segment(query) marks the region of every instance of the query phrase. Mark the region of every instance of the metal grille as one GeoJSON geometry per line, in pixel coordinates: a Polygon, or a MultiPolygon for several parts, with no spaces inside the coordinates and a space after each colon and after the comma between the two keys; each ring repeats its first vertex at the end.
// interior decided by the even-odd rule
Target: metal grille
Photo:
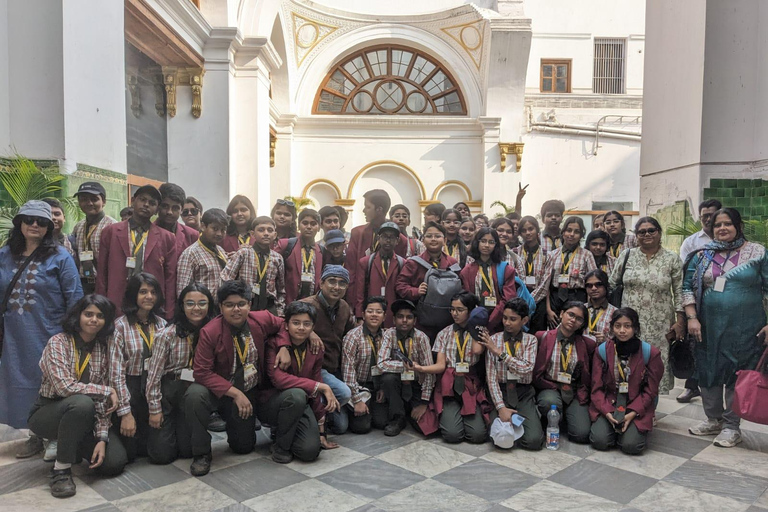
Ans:
{"type": "Polygon", "coordinates": [[[613,38],[595,38],[594,53],[593,93],[600,94],[624,94],[625,90],[624,78],[625,72],[625,40],[613,38]]]}

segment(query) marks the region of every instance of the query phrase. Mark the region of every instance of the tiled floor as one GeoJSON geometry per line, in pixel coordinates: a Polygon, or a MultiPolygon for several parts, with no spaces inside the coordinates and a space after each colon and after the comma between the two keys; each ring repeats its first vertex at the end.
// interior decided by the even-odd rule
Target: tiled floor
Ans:
{"type": "Polygon", "coordinates": [[[323,452],[319,460],[311,464],[295,462],[284,466],[270,461],[267,443],[248,456],[238,456],[229,452],[222,437],[215,438],[213,471],[202,479],[189,476],[189,460],[180,460],[169,466],[153,466],[142,460],[129,466],[123,475],[108,480],[90,476],[85,465],[76,468],[78,495],[73,498],[58,501],[50,497],[46,481],[50,466],[39,459],[19,462],[12,458],[20,433],[0,429],[0,508],[2,512],[44,510],[105,512],[126,511],[281,511],[335,512],[422,511],[547,511],[566,508],[570,511],[698,511],[702,510],[768,512],[768,426],[743,424],[744,443],[730,450],[713,447],[711,438],[696,438],[687,434],[687,428],[703,416],[699,399],[684,407],[669,397],[660,399],[657,426],[649,438],[648,449],[641,457],[628,457],[616,451],[597,452],[586,446],[564,442],[559,452],[501,451],[490,445],[449,445],[436,438],[426,439],[407,429],[397,438],[386,438],[379,430],[364,436],[349,434],[335,438],[341,449],[323,452]]]}

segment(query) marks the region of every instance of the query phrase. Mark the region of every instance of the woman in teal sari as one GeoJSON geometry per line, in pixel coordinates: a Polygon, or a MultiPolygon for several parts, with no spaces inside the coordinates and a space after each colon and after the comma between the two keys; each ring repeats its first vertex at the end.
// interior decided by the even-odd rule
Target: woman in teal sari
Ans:
{"type": "Polygon", "coordinates": [[[712,221],[715,239],[690,259],[686,267],[683,289],[683,302],[688,322],[688,331],[698,343],[695,348],[696,365],[704,409],[707,419],[688,430],[693,435],[717,435],[713,444],[722,447],[732,447],[741,442],[740,419],[732,409],[733,394],[737,370],[754,369],[761,355],[768,328],[763,303],[768,297],[768,254],[763,246],[744,240],[742,218],[737,210],[726,207],[713,214],[712,221]]]}

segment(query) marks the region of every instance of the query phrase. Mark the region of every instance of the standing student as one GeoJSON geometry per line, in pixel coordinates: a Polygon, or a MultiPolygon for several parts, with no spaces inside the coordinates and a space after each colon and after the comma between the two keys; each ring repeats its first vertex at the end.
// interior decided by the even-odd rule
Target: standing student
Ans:
{"type": "MultiPolygon", "coordinates": [[[[356,273],[358,280],[353,299],[351,304],[357,318],[363,318],[363,305],[368,298],[374,296],[383,296],[388,303],[393,303],[396,298],[395,286],[398,275],[405,264],[405,260],[394,253],[395,247],[400,235],[397,225],[391,222],[385,222],[379,228],[377,234],[379,238],[379,249],[374,253],[364,257],[359,260],[356,273]]],[[[384,328],[389,328],[394,325],[393,314],[385,309],[384,328]]]]}
{"type": "Polygon", "coordinates": [[[307,208],[301,211],[299,217],[300,233],[298,237],[279,240],[276,251],[283,257],[285,268],[285,303],[289,304],[296,300],[302,299],[317,293],[323,271],[322,264],[322,253],[319,245],[315,242],[315,238],[320,228],[320,216],[315,210],[307,208]]]}
{"type": "Polygon", "coordinates": [[[523,327],[529,320],[527,303],[522,298],[515,298],[504,303],[502,323],[503,331],[492,336],[489,343],[478,341],[486,347],[486,375],[488,390],[495,407],[491,414],[492,419],[498,417],[503,422],[511,422],[512,414],[518,414],[525,419],[523,424],[524,434],[516,443],[523,448],[533,450],[541,450],[544,440],[544,433],[536,403],[536,393],[532,383],[538,343],[536,336],[523,332],[523,327]]]}
{"type": "Polygon", "coordinates": [[[116,220],[106,215],[104,208],[106,201],[106,192],[103,186],[97,182],[86,182],[81,184],[75,194],[80,208],[85,215],[85,219],[78,222],[75,226],[73,232],[75,239],[75,251],[77,256],[78,268],[84,293],[89,294],[95,292],[97,268],[100,252],[100,243],[105,226],[116,223],[116,220]]]}
{"type": "Polygon", "coordinates": [[[609,286],[609,276],[599,268],[586,274],[585,279],[585,284],[588,300],[586,304],[589,315],[587,321],[587,334],[591,336],[599,343],[606,341],[611,336],[611,320],[617,308],[610,304],[607,297],[609,286]]]}
{"type": "Polygon", "coordinates": [[[70,255],[74,256],[75,252],[70,237],[63,233],[62,230],[66,221],[64,211],[60,202],[56,199],[51,198],[47,198],[42,200],[51,207],[53,231],[53,237],[56,242],[57,243],[67,250],[70,255]]]}
{"type": "Polygon", "coordinates": [[[243,245],[252,245],[253,241],[250,236],[249,231],[250,221],[256,217],[255,209],[250,199],[243,195],[235,195],[227,206],[226,212],[230,219],[230,223],[227,230],[227,234],[222,242],[222,246],[228,255],[234,253],[243,245]]]}
{"type": "Polygon", "coordinates": [[[205,286],[214,295],[218,288],[223,270],[227,264],[227,257],[225,251],[220,245],[226,233],[228,218],[224,211],[216,207],[205,212],[201,221],[201,232],[198,240],[183,251],[178,259],[176,291],[178,295],[192,283],[199,283],[205,286]]]}
{"type": "Polygon", "coordinates": [[[276,235],[275,245],[281,240],[297,237],[297,212],[296,207],[293,201],[284,199],[277,199],[275,204],[272,209],[270,215],[275,222],[276,228],[276,235]]]}
{"type": "Polygon", "coordinates": [[[597,268],[610,275],[615,265],[616,260],[612,255],[608,253],[608,248],[610,241],[610,237],[605,231],[599,230],[594,230],[587,235],[585,244],[585,248],[590,251],[593,255],[597,268]]]}
{"type": "Polygon", "coordinates": [[[479,215],[475,215],[473,219],[475,223],[476,227],[476,229],[479,229],[483,227],[490,227],[490,223],[488,218],[486,215],[482,214],[477,214],[479,215]]]}
{"type": "Polygon", "coordinates": [[[603,214],[599,214],[594,217],[593,222],[593,230],[599,230],[603,231],[605,230],[604,223],[604,219],[605,215],[603,214]]]}
{"type": "Polygon", "coordinates": [[[491,227],[498,235],[500,243],[503,248],[505,258],[510,264],[516,268],[520,265],[519,261],[519,257],[510,246],[512,244],[512,240],[516,237],[516,228],[512,220],[505,217],[492,220],[491,227]]]}
{"type": "Polygon", "coordinates": [[[120,438],[125,447],[130,463],[138,456],[153,454],[163,449],[156,435],[148,446],[149,436],[149,412],[145,393],[150,359],[157,334],[165,327],[166,322],[160,315],[163,303],[163,292],[160,284],[151,274],[141,273],[129,279],[122,305],[124,315],[115,321],[115,332],[109,342],[110,375],[109,382],[116,390],[119,402],[116,414],[120,422],[119,426],[120,438]]]}
{"type": "Polygon", "coordinates": [[[556,329],[536,333],[539,344],[533,375],[533,383],[538,392],[537,403],[541,416],[545,418],[552,405],[556,405],[561,415],[565,415],[568,437],[572,442],[589,443],[590,426],[589,407],[591,387],[591,369],[595,343],[593,339],[582,334],[587,321],[588,311],[582,302],[570,301],[565,304],[560,313],[560,323],[556,329]]]}
{"type": "Polygon", "coordinates": [[[462,221],[467,219],[471,220],[472,218],[468,205],[464,202],[457,202],[453,207],[453,209],[459,212],[462,221]]]}
{"type": "Polygon", "coordinates": [[[200,201],[191,196],[187,196],[185,200],[181,214],[181,217],[186,226],[187,226],[198,231],[202,231],[201,221],[201,217],[203,213],[203,207],[200,201]]]}
{"type": "Polygon", "coordinates": [[[510,220],[511,225],[513,229],[512,235],[507,242],[506,247],[508,251],[512,251],[515,248],[520,245],[519,230],[519,224],[522,218],[520,214],[516,211],[507,214],[505,217],[510,220]]]}
{"type": "Polygon", "coordinates": [[[562,246],[563,241],[561,235],[560,224],[563,218],[565,207],[564,202],[554,199],[543,202],[540,213],[545,230],[541,234],[541,245],[547,252],[551,252],[562,246]]]}
{"type": "MultiPolygon", "coordinates": [[[[324,206],[318,211],[321,221],[321,227],[323,231],[324,238],[331,231],[340,230],[340,217],[339,212],[334,206],[324,206]]],[[[322,247],[325,247],[324,240],[320,242],[322,247]]]]}
{"type": "Polygon", "coordinates": [[[460,226],[459,231],[459,235],[466,247],[469,247],[474,239],[477,229],[474,221],[470,218],[471,219],[463,219],[460,226]]]}
{"type": "Polygon", "coordinates": [[[415,430],[422,432],[419,422],[425,417],[435,383],[435,375],[415,371],[414,365],[429,366],[433,362],[430,347],[430,341],[426,334],[415,328],[416,318],[416,306],[410,301],[401,299],[395,301],[390,308],[395,318],[395,328],[385,331],[379,350],[377,366],[381,372],[381,389],[387,409],[387,419],[384,431],[385,436],[396,436],[403,430],[407,417],[415,430]]]}
{"type": "Polygon", "coordinates": [[[507,263],[505,258],[506,252],[499,240],[498,234],[492,228],[481,228],[471,246],[469,254],[473,260],[464,267],[460,274],[463,288],[479,298],[481,307],[485,307],[489,313],[488,329],[492,334],[499,330],[506,301],[513,299],[517,296],[515,281],[515,270],[513,266],[507,263]]]}
{"type": "Polygon", "coordinates": [[[545,277],[547,257],[547,251],[541,245],[540,230],[538,222],[534,217],[528,216],[522,218],[518,226],[523,243],[514,250],[518,258],[516,270],[531,294],[536,304],[536,310],[530,320],[530,332],[536,332],[547,329],[547,316],[546,297],[548,289],[545,277]]]}
{"type": "Polygon", "coordinates": [[[120,474],[127,462],[125,450],[116,435],[110,435],[110,414],[117,408],[118,398],[114,388],[108,384],[108,368],[107,341],[114,329],[114,306],[103,296],[89,295],[82,298],[68,311],[63,323],[63,332],[55,335],[48,341],[39,363],[43,375],[38,397],[29,413],[29,428],[35,435],[58,441],[55,463],[50,474],[50,489],[53,497],[64,498],[76,495],[76,486],[70,468],[85,458],[90,462],[89,468],[102,475],[111,476],[120,474]]]}
{"type": "Polygon", "coordinates": [[[423,225],[426,230],[426,225],[432,222],[439,224],[441,223],[442,215],[446,208],[445,204],[439,203],[428,204],[424,209],[424,223],[423,225]]]}
{"type": "Polygon", "coordinates": [[[624,249],[629,249],[637,246],[637,240],[634,234],[627,233],[624,218],[620,212],[611,210],[604,215],[604,227],[610,238],[609,254],[617,259],[619,255],[624,249]]]}
{"type": "Polygon", "coordinates": [[[179,255],[188,247],[196,242],[200,235],[197,229],[179,223],[179,219],[181,215],[184,203],[186,202],[186,195],[183,189],[178,185],[171,183],[164,183],[159,188],[161,199],[158,209],[158,216],[155,224],[168,231],[174,235],[176,243],[176,251],[179,255]]]}
{"type": "Polygon", "coordinates": [[[424,245],[417,237],[409,236],[407,230],[411,223],[411,214],[409,209],[403,204],[396,204],[390,208],[389,215],[389,220],[397,225],[401,232],[407,239],[407,246],[406,253],[404,257],[408,258],[412,256],[422,254],[425,250],[424,245]]]}
{"type": "Polygon", "coordinates": [[[121,209],[119,214],[120,218],[121,221],[125,221],[131,218],[134,212],[133,207],[129,206],[128,206],[121,209]]]}
{"type": "MultiPolygon", "coordinates": [[[[115,305],[122,304],[128,278],[144,272],[151,274],[160,282],[162,294],[165,298],[165,314],[169,319],[173,314],[176,291],[176,275],[178,254],[176,250],[176,241],[171,233],[151,223],[151,217],[156,214],[161,197],[159,191],[151,185],[145,185],[136,190],[133,199],[134,214],[129,220],[107,226],[102,233],[96,285],[97,293],[107,296],[115,305]]],[[[118,315],[122,313],[118,305],[118,315]]]]}
{"type": "Polygon", "coordinates": [[[446,209],[443,213],[441,219],[441,223],[446,232],[445,238],[444,251],[447,255],[457,260],[462,269],[467,264],[467,247],[459,235],[459,230],[462,218],[460,213],[453,209],[446,209]]]}
{"type": "Polygon", "coordinates": [[[282,316],[285,306],[285,269],[282,256],[270,248],[275,234],[275,223],[270,217],[262,216],[251,220],[249,231],[254,245],[241,247],[231,258],[221,273],[221,281],[227,281],[237,279],[241,280],[251,289],[253,300],[251,307],[251,311],[261,311],[266,310],[277,316],[282,316]]]}
{"type": "Polygon", "coordinates": [[[346,260],[346,239],[344,234],[340,229],[327,231],[323,240],[323,268],[326,265],[344,265],[346,260]]]}

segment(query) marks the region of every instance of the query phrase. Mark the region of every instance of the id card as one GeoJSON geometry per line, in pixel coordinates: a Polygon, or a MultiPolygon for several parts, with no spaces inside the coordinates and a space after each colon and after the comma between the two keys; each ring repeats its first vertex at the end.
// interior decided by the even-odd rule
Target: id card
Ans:
{"type": "Polygon", "coordinates": [[[247,381],[256,376],[257,371],[254,365],[249,363],[244,366],[244,380],[246,380],[247,381]]]}
{"type": "Polygon", "coordinates": [[[380,290],[380,296],[385,297],[386,295],[386,287],[384,286],[382,286],[380,290]]]}
{"type": "Polygon", "coordinates": [[[571,382],[571,374],[567,373],[559,373],[557,376],[557,382],[565,384],[570,384],[571,382]]]}
{"type": "Polygon", "coordinates": [[[495,298],[496,297],[490,296],[484,298],[484,306],[492,308],[496,306],[497,302],[495,298]]]}
{"type": "Polygon", "coordinates": [[[84,251],[80,253],[79,258],[81,262],[89,261],[93,261],[93,252],[91,251],[84,251]]]}
{"type": "Polygon", "coordinates": [[[507,380],[507,382],[512,382],[516,384],[520,377],[518,374],[510,370],[507,370],[506,374],[507,380]]]}
{"type": "Polygon", "coordinates": [[[469,363],[463,362],[460,362],[456,363],[455,368],[456,373],[465,374],[469,372],[469,363]]]}
{"type": "Polygon", "coordinates": [[[252,284],[252,294],[255,296],[259,296],[260,294],[260,285],[258,285],[254,284],[253,286],[252,284]]]}
{"type": "Polygon", "coordinates": [[[526,276],[525,279],[525,284],[528,286],[535,286],[536,284],[536,277],[534,276],[526,276]]]}
{"type": "Polygon", "coordinates": [[[314,274],[306,272],[303,272],[301,276],[301,282],[304,283],[310,283],[314,282],[314,274]]]}
{"type": "Polygon", "coordinates": [[[143,360],[143,371],[149,371],[150,362],[151,358],[147,358],[143,360]]]}
{"type": "Polygon", "coordinates": [[[566,274],[560,274],[558,278],[558,284],[568,284],[569,282],[569,276],[566,274]]]}
{"type": "Polygon", "coordinates": [[[415,372],[413,371],[403,371],[401,374],[401,381],[414,381],[415,379],[415,372]]]}
{"type": "Polygon", "coordinates": [[[628,382],[620,382],[619,385],[619,393],[625,394],[628,393],[628,382]]]}
{"type": "Polygon", "coordinates": [[[188,382],[194,382],[193,371],[194,370],[187,368],[181,369],[180,380],[188,382]]]}
{"type": "Polygon", "coordinates": [[[720,276],[716,278],[714,285],[714,291],[717,292],[724,292],[726,282],[726,278],[722,276],[720,276]]]}
{"type": "Polygon", "coordinates": [[[376,365],[372,366],[371,367],[371,376],[373,377],[377,377],[381,375],[382,375],[382,370],[376,365]]]}
{"type": "Polygon", "coordinates": [[[136,258],[134,257],[127,257],[126,260],[126,268],[132,269],[136,268],[136,258]]]}

